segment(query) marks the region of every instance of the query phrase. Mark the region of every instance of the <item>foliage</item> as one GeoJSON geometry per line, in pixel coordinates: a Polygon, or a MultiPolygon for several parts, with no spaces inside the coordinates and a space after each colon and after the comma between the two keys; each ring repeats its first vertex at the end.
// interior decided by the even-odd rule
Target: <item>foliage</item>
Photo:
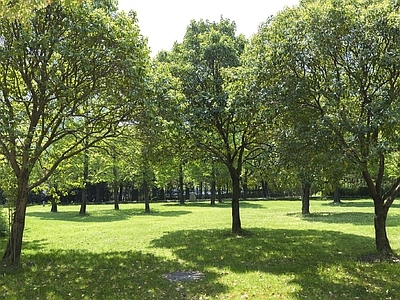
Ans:
{"type": "MultiPolygon", "coordinates": [[[[26,21],[33,13],[33,11],[37,9],[41,9],[50,4],[51,4],[52,0],[15,0],[11,1],[5,0],[0,0],[0,6],[2,9],[0,13],[0,18],[6,18],[10,20],[14,20],[17,19],[22,21],[26,21]]],[[[68,6],[78,5],[84,1],[88,0],[62,0],[62,3],[68,6]]],[[[112,4],[113,0],[110,1],[106,0],[112,4]]],[[[100,2],[97,0],[90,0],[95,1],[100,2]]],[[[105,3],[107,1],[101,0],[105,3]]]]}
{"type": "Polygon", "coordinates": [[[240,178],[245,165],[255,159],[266,149],[264,135],[271,119],[267,105],[261,102],[258,91],[254,86],[254,81],[252,75],[252,65],[246,64],[245,51],[245,46],[247,42],[244,37],[235,35],[236,25],[228,19],[221,18],[220,22],[198,21],[192,21],[188,27],[182,43],[176,43],[172,51],[163,55],[164,61],[169,62],[172,75],[179,79],[184,96],[178,111],[181,121],[182,133],[187,138],[188,152],[211,162],[218,162],[226,166],[231,177],[232,189],[233,231],[240,231],[239,201],[240,187],[240,178]]]}
{"type": "Polygon", "coordinates": [[[7,213],[4,206],[0,204],[0,238],[1,238],[8,235],[9,231],[9,227],[8,212],[7,213]]]}
{"type": "MultiPolygon", "coordinates": [[[[381,252],[390,252],[390,246],[386,236],[385,225],[386,216],[391,205],[400,191],[400,178],[390,179],[387,172],[386,163],[399,149],[399,112],[400,70],[397,55],[400,49],[399,33],[400,29],[398,5],[392,1],[334,0],[322,0],[320,1],[302,1],[299,7],[285,10],[260,29],[258,59],[260,74],[260,81],[271,88],[282,104],[278,107],[287,115],[284,120],[291,124],[300,123],[303,130],[288,132],[301,139],[309,150],[317,143],[327,157],[333,154],[330,160],[321,158],[333,168],[330,174],[340,174],[340,165],[349,164],[350,168],[362,174],[373,198],[376,217],[374,221],[377,235],[376,243],[381,252]],[[331,153],[326,149],[335,149],[331,153]]],[[[341,176],[336,176],[329,176],[337,181],[341,176]]],[[[318,156],[313,152],[313,158],[318,156]]]]}
{"type": "Polygon", "coordinates": [[[112,6],[103,7],[101,2],[83,3],[77,6],[63,7],[58,1],[34,12],[25,22],[4,20],[0,25],[0,34],[3,38],[0,53],[2,63],[0,67],[2,76],[0,82],[1,95],[0,140],[1,151],[13,173],[18,190],[15,204],[16,212],[12,234],[18,249],[22,240],[27,192],[37,187],[47,180],[62,162],[84,151],[104,139],[115,135],[117,129],[122,129],[124,123],[131,120],[137,102],[144,94],[149,55],[145,39],[140,34],[135,16],[116,12],[112,6]]]}

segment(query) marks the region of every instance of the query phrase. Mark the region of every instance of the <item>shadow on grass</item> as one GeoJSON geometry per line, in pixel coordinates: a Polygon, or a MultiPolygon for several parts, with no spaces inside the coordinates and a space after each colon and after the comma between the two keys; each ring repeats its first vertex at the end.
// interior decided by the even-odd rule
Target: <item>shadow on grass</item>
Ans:
{"type": "MultiPolygon", "coordinates": [[[[365,208],[370,207],[372,210],[373,212],[374,204],[372,199],[361,199],[359,200],[342,200],[341,203],[337,204],[332,202],[332,201],[322,204],[325,206],[329,206],[348,207],[354,207],[365,208]]],[[[391,205],[391,208],[400,208],[400,204],[397,204],[395,203],[391,205]]]]}
{"type": "Polygon", "coordinates": [[[87,213],[86,215],[79,215],[79,213],[74,211],[65,211],[54,213],[48,211],[46,212],[27,212],[27,216],[39,218],[43,220],[57,220],[61,221],[84,222],[109,222],[125,220],[134,217],[138,217],[142,216],[149,217],[176,217],[188,214],[192,212],[183,210],[167,211],[153,211],[149,213],[145,213],[143,209],[123,209],[119,210],[109,209],[99,210],[87,213]]]}
{"type": "MultiPolygon", "coordinates": [[[[152,254],[139,252],[116,252],[99,254],[77,251],[52,251],[51,253],[41,252],[23,257],[23,264],[21,268],[0,267],[0,298],[5,299],[192,299],[194,295],[206,295],[214,296],[225,291],[226,287],[216,281],[217,274],[207,271],[203,279],[197,281],[177,282],[170,282],[163,276],[168,273],[182,270],[186,267],[176,261],[162,259],[152,254]]],[[[30,247],[28,242],[26,248],[30,247]]]]}
{"type": "MultiPolygon", "coordinates": [[[[227,269],[237,273],[258,272],[276,275],[291,275],[290,284],[299,285],[300,289],[292,294],[297,298],[322,299],[347,299],[356,296],[360,299],[384,299],[393,295],[396,291],[400,291],[400,282],[389,272],[390,266],[384,264],[373,266],[359,263],[356,258],[364,253],[373,251],[374,240],[366,237],[332,231],[302,230],[288,230],[282,229],[270,230],[251,228],[252,235],[247,237],[237,237],[220,230],[200,230],[171,232],[152,242],[154,247],[171,249],[177,257],[192,264],[193,268],[203,269],[210,267],[221,269],[227,269]]],[[[392,300],[400,297],[398,292],[392,300]]]]}
{"type": "MultiPolygon", "coordinates": [[[[311,222],[320,222],[336,224],[346,224],[363,225],[372,226],[374,221],[374,212],[369,213],[357,212],[318,212],[316,213],[312,213],[305,216],[301,216],[301,214],[287,214],[290,215],[296,215],[300,216],[304,220],[311,222]]],[[[400,218],[396,217],[391,217],[390,212],[389,213],[388,218],[385,226],[391,227],[395,227],[400,226],[400,218]]]]}
{"type": "MultiPolygon", "coordinates": [[[[162,205],[167,207],[172,206],[177,206],[186,207],[184,206],[191,207],[200,207],[221,208],[227,208],[231,207],[231,201],[225,199],[225,201],[221,203],[217,202],[216,203],[216,204],[212,206],[209,201],[186,202],[183,206],[178,203],[168,203],[162,205]]],[[[240,203],[240,208],[261,208],[266,207],[260,204],[255,201],[247,201],[241,200],[240,203]]]]}

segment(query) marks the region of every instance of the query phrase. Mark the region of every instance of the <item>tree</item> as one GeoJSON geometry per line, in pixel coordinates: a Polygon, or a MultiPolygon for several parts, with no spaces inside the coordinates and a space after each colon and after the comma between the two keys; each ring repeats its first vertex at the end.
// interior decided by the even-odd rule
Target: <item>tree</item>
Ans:
{"type": "Polygon", "coordinates": [[[257,93],[251,89],[251,68],[242,67],[241,55],[244,51],[246,42],[243,36],[235,36],[235,23],[222,18],[219,23],[200,20],[199,22],[192,21],[188,27],[182,44],[175,44],[170,56],[173,75],[180,79],[185,97],[180,111],[184,126],[185,135],[190,142],[190,151],[196,150],[203,156],[216,159],[227,167],[231,178],[232,190],[232,233],[238,233],[242,231],[239,209],[240,185],[240,179],[245,162],[252,159],[264,150],[263,142],[259,139],[266,126],[265,105],[260,102],[257,93]]]}
{"type": "MultiPolygon", "coordinates": [[[[11,21],[16,19],[21,20],[25,20],[29,18],[33,13],[33,9],[41,9],[47,6],[52,1],[48,0],[16,0],[12,1],[4,0],[0,0],[0,7],[3,9],[0,13],[0,18],[6,18],[11,21]]],[[[69,6],[79,4],[84,0],[63,0],[62,3],[69,6]]],[[[109,1],[110,2],[113,0],[109,1]]]]}
{"type": "Polygon", "coordinates": [[[400,46],[400,38],[399,5],[393,1],[333,0],[320,1],[302,1],[299,7],[285,10],[275,18],[271,24],[264,26],[260,33],[264,39],[264,46],[270,61],[275,62],[273,70],[279,70],[276,83],[280,82],[279,88],[285,99],[285,106],[300,113],[307,111],[314,112],[313,124],[318,131],[325,134],[324,143],[337,142],[341,151],[354,168],[362,174],[373,200],[375,215],[374,219],[376,250],[385,255],[392,252],[386,231],[386,219],[391,205],[400,191],[400,179],[399,175],[390,176],[387,171],[388,158],[399,152],[400,146],[399,133],[400,81],[400,67],[398,57],[400,46]]]}
{"type": "Polygon", "coordinates": [[[55,1],[41,10],[34,11],[32,16],[24,22],[3,20],[0,26],[0,36],[4,37],[0,50],[0,88],[1,92],[0,97],[0,145],[2,153],[13,171],[17,193],[15,204],[15,210],[10,238],[3,259],[12,262],[18,262],[20,258],[28,192],[46,181],[63,161],[81,152],[107,137],[114,135],[115,125],[121,124],[130,116],[143,89],[147,67],[149,52],[144,40],[140,35],[134,16],[103,9],[87,4],[65,8],[55,1]],[[31,177],[32,169],[38,166],[43,166],[42,176],[34,179],[31,177]],[[90,106],[90,112],[84,108],[90,106]],[[53,151],[61,148],[61,152],[53,151]]]}

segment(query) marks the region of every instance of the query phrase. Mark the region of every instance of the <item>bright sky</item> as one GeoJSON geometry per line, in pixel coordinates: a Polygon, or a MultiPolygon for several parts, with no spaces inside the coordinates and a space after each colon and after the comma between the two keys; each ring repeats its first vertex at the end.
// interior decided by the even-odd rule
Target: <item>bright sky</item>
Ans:
{"type": "Polygon", "coordinates": [[[175,41],[181,42],[188,26],[191,20],[200,20],[219,21],[221,16],[235,22],[237,27],[237,33],[243,33],[247,38],[257,32],[258,26],[270,16],[275,14],[286,6],[299,5],[299,0],[119,0],[119,9],[127,11],[132,10],[137,12],[141,33],[148,38],[148,43],[153,54],[157,53],[161,50],[170,50],[175,41]]]}

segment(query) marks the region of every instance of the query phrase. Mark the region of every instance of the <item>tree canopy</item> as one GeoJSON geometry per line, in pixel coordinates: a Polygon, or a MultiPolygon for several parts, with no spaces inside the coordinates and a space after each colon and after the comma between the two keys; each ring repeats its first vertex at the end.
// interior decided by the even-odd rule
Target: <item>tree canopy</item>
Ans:
{"type": "Polygon", "coordinates": [[[148,67],[149,51],[145,41],[141,36],[134,17],[86,3],[76,6],[65,7],[56,1],[42,9],[35,10],[32,16],[23,22],[16,20],[3,20],[0,25],[0,35],[4,39],[0,49],[1,73],[0,89],[1,115],[0,147],[15,177],[15,182],[18,189],[15,205],[16,212],[10,242],[4,257],[13,260],[19,258],[24,222],[27,192],[47,180],[61,162],[79,153],[88,147],[105,138],[115,135],[115,130],[126,122],[131,120],[137,101],[143,97],[146,89],[145,78],[148,67]],[[32,170],[39,167],[42,169],[42,174],[36,178],[31,177],[32,170]]]}
{"type": "MultiPolygon", "coordinates": [[[[277,15],[271,24],[266,24],[260,31],[261,39],[265,52],[259,53],[263,60],[269,62],[271,67],[262,71],[275,73],[275,82],[282,94],[281,100],[284,108],[296,112],[296,120],[300,120],[299,116],[306,115],[311,125],[306,131],[320,143],[334,147],[338,145],[342,153],[363,176],[374,201],[376,242],[378,251],[388,253],[391,249],[386,235],[385,222],[389,208],[400,191],[400,177],[390,178],[386,171],[386,159],[399,151],[399,104],[400,72],[398,56],[400,43],[399,36],[399,6],[392,1],[339,1],[302,1],[299,7],[288,9],[277,15]]],[[[314,142],[309,138],[309,144],[314,142]]]]}
{"type": "Polygon", "coordinates": [[[242,230],[239,206],[240,196],[246,198],[248,185],[279,186],[303,192],[303,213],[309,213],[309,201],[312,190],[323,193],[338,188],[341,182],[351,176],[356,182],[361,176],[374,202],[376,249],[383,254],[391,254],[391,248],[386,232],[386,220],[389,209],[400,192],[399,152],[400,102],[400,14],[398,2],[389,0],[302,0],[298,6],[286,8],[260,25],[258,32],[250,40],[236,33],[236,23],[221,16],[220,21],[194,20],[188,25],[183,41],[174,45],[171,51],[162,51],[151,61],[145,38],[141,35],[135,13],[118,12],[116,0],[77,1],[7,1],[5,15],[0,15],[0,164],[4,171],[0,175],[1,185],[15,210],[11,235],[4,259],[17,262],[21,251],[28,192],[45,184],[50,188],[63,179],[62,188],[75,185],[85,189],[89,183],[104,183],[112,187],[116,210],[118,188],[125,182],[138,182],[149,213],[152,187],[167,188],[178,192],[180,204],[184,204],[184,183],[186,198],[196,183],[201,191],[204,185],[211,186],[211,203],[215,203],[215,189],[225,185],[229,177],[232,200],[232,231],[239,234],[242,230]]]}

